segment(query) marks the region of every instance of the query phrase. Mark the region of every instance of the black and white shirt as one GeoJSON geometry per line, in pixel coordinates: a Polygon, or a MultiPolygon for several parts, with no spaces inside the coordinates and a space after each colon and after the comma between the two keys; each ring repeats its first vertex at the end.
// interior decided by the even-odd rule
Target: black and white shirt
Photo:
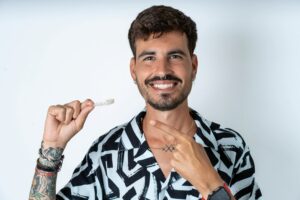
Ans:
{"type": "MultiPolygon", "coordinates": [[[[146,141],[141,126],[141,122],[146,113],[142,111],[128,123],[114,128],[107,133],[99,137],[93,144],[80,165],[76,168],[70,181],[57,195],[58,200],[65,199],[80,200],[123,199],[127,200],[132,199],[165,200],[172,199],[187,199],[194,200],[201,198],[201,194],[188,181],[183,178],[174,170],[165,178],[146,141]]],[[[204,147],[214,167],[222,178],[229,186],[236,199],[240,200],[257,199],[261,199],[261,193],[255,179],[255,172],[254,163],[248,148],[240,135],[232,129],[224,128],[216,123],[207,121],[195,111],[191,109],[190,113],[194,120],[197,126],[197,131],[194,137],[195,141],[204,147]]]]}

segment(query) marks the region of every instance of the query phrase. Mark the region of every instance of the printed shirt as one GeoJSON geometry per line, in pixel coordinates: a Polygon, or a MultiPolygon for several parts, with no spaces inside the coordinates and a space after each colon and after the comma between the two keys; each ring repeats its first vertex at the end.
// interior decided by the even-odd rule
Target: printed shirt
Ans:
{"type": "MultiPolygon", "coordinates": [[[[201,199],[201,195],[198,190],[173,169],[166,179],[150,149],[143,133],[141,122],[146,113],[142,111],[128,123],[114,128],[107,133],[99,137],[93,144],[83,160],[75,170],[70,181],[57,195],[58,200],[67,199],[78,200],[125,199],[142,199],[157,200],[180,199],[201,199]]],[[[252,158],[248,147],[242,138],[236,131],[227,128],[223,128],[218,124],[205,119],[195,111],[191,109],[190,113],[194,120],[197,126],[197,130],[194,136],[194,140],[203,146],[212,164],[215,169],[230,188],[233,194],[237,200],[248,200],[261,199],[261,193],[255,179],[255,173],[254,162],[252,158]]]]}

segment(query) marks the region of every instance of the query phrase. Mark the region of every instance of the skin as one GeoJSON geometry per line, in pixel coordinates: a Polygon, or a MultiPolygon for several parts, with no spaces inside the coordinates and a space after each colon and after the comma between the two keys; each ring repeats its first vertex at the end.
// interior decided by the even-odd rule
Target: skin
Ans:
{"type": "Polygon", "coordinates": [[[55,199],[55,196],[57,173],[46,173],[40,170],[36,170],[33,181],[30,193],[30,195],[29,199],[32,200],[46,200],[44,199],[50,200],[55,199]]]}
{"type": "MultiPolygon", "coordinates": [[[[167,100],[163,98],[164,94],[168,94],[173,101],[182,94],[189,94],[192,84],[197,72],[198,63],[196,55],[190,55],[186,35],[179,32],[173,31],[174,32],[164,33],[160,38],[154,38],[150,35],[147,41],[141,39],[136,41],[136,56],[131,59],[130,68],[132,78],[136,81],[140,92],[146,102],[146,108],[147,112],[143,122],[143,129],[148,143],[150,147],[160,147],[166,144],[176,144],[176,151],[167,153],[152,148],[153,153],[166,178],[170,174],[172,167],[183,177],[196,187],[201,194],[206,199],[209,194],[224,183],[211,164],[209,159],[203,147],[195,142],[192,138],[196,130],[195,124],[193,124],[194,128],[189,132],[191,124],[193,120],[190,115],[187,98],[175,108],[170,110],[159,110],[152,107],[148,101],[151,100],[162,104],[167,100]],[[170,73],[183,81],[181,83],[177,83],[175,87],[166,90],[160,89],[156,89],[144,83],[144,80],[154,76],[163,76],[170,73]],[[172,52],[180,52],[179,54],[172,52]]],[[[167,84],[173,81],[156,81],[162,85],[163,83],[167,84]]]]}
{"type": "MultiPolygon", "coordinates": [[[[166,178],[170,173],[172,167],[183,177],[196,187],[206,200],[209,194],[218,187],[223,185],[223,181],[212,166],[202,146],[196,143],[192,138],[196,130],[196,126],[193,121],[189,113],[187,97],[192,87],[192,83],[196,75],[197,71],[198,63],[196,55],[191,55],[188,48],[186,35],[178,32],[173,31],[165,34],[158,38],[154,38],[150,35],[149,40],[136,40],[136,56],[130,60],[130,70],[132,78],[136,82],[140,92],[145,99],[147,112],[143,122],[143,130],[148,143],[166,178]],[[151,84],[145,84],[145,81],[154,77],[162,77],[170,73],[182,81],[166,80],[152,81],[151,84]],[[155,148],[176,143],[176,151],[168,152],[161,151],[155,148]],[[173,87],[167,88],[156,88],[152,86],[155,84],[172,84],[173,87]],[[158,109],[152,106],[151,103],[159,105],[165,109],[158,109]]],[[[94,109],[94,103],[91,99],[83,102],[77,100],[63,105],[57,105],[49,107],[46,119],[43,137],[44,145],[45,149],[50,148],[65,148],[69,140],[81,130],[88,115],[94,109]]],[[[33,179],[29,200],[34,200],[38,199],[45,200],[51,200],[55,199],[55,193],[57,173],[46,173],[37,169],[33,179]]]]}
{"type": "MultiPolygon", "coordinates": [[[[150,99],[158,103],[166,101],[162,96],[162,94],[168,94],[171,99],[176,99],[182,93],[186,93],[188,94],[191,89],[192,81],[196,75],[197,69],[197,58],[195,55],[191,56],[188,49],[186,37],[183,34],[175,32],[162,35],[162,36],[153,40],[151,35],[147,41],[141,40],[136,40],[136,56],[131,59],[130,68],[132,78],[136,81],[140,92],[146,102],[147,113],[143,121],[143,129],[148,143],[150,147],[160,147],[170,143],[174,145],[175,141],[171,141],[169,142],[164,139],[162,131],[153,129],[153,127],[149,126],[149,120],[154,119],[163,122],[176,129],[185,132],[189,129],[192,121],[186,99],[178,106],[174,109],[165,111],[161,111],[154,108],[147,102],[150,99]],[[182,83],[177,83],[176,87],[170,90],[154,90],[151,86],[144,84],[144,80],[148,79],[155,76],[163,76],[167,74],[171,74],[182,80],[182,83]],[[175,50],[178,50],[184,53],[169,53],[175,50]],[[153,52],[146,54],[144,52],[153,52]]],[[[171,170],[170,159],[172,158],[172,154],[167,154],[163,152],[152,149],[153,153],[166,178],[171,170]]],[[[172,83],[172,81],[156,81],[159,83],[172,83]]]]}
{"type": "MultiPolygon", "coordinates": [[[[94,107],[94,102],[91,100],[87,100],[81,103],[81,102],[77,100],[63,105],[56,105],[50,106],[48,110],[44,128],[43,139],[44,143],[43,145],[46,150],[50,148],[50,147],[59,152],[61,148],[65,148],[69,140],[81,130],[88,115],[92,111],[94,107]]],[[[29,197],[30,200],[54,200],[56,195],[56,185],[57,173],[53,172],[49,173],[44,172],[40,170],[36,170],[33,179],[29,197]]]]}

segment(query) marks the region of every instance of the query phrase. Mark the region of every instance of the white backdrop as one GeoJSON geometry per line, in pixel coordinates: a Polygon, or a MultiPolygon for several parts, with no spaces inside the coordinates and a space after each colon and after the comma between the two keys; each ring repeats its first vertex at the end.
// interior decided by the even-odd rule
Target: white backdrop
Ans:
{"type": "Polygon", "coordinates": [[[112,97],[115,98],[115,104],[108,107],[96,108],[89,117],[84,128],[69,144],[65,152],[66,158],[58,179],[58,188],[62,187],[69,179],[73,170],[83,157],[91,143],[100,135],[116,125],[126,122],[144,107],[144,103],[130,77],[129,70],[129,61],[131,54],[127,39],[127,33],[130,23],[141,10],[154,4],[167,4],[180,9],[195,20],[198,26],[199,38],[196,53],[199,58],[199,69],[192,93],[189,99],[190,106],[197,110],[208,119],[221,123],[240,132],[249,145],[256,164],[257,180],[262,190],[264,199],[282,199],[299,200],[300,159],[298,145],[300,141],[299,127],[300,97],[299,91],[300,59],[300,4],[293,1],[252,1],[248,3],[235,1],[205,1],[172,1],[172,3],[161,1],[121,1],[112,1],[105,3],[94,1],[16,1],[0,0],[0,78],[1,132],[0,154],[1,158],[0,171],[0,200],[27,199],[42,135],[44,119],[48,106],[52,104],[65,103],[75,99],[84,100],[89,97],[96,101],[112,97]]]}

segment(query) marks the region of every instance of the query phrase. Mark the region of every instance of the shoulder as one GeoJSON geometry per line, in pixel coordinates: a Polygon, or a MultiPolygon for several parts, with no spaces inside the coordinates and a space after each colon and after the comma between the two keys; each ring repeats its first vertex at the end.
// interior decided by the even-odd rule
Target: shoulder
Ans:
{"type": "Polygon", "coordinates": [[[217,123],[211,121],[210,128],[216,139],[218,146],[218,152],[222,155],[226,155],[226,157],[231,158],[231,161],[236,164],[239,164],[243,159],[248,157],[249,155],[251,158],[250,154],[250,150],[248,146],[240,133],[233,129],[225,127],[217,123]]]}
{"type": "Polygon", "coordinates": [[[234,129],[225,127],[215,122],[211,122],[210,124],[210,128],[216,139],[219,145],[231,147],[230,146],[244,149],[246,148],[246,144],[245,141],[240,133],[235,130],[234,129]]]}
{"type": "Polygon", "coordinates": [[[203,139],[207,139],[214,145],[210,145],[216,148],[217,148],[221,146],[226,147],[231,147],[240,148],[244,149],[246,146],[246,144],[242,136],[236,131],[234,129],[225,127],[218,123],[209,120],[204,117],[196,111],[195,110],[191,110],[191,114],[193,118],[196,122],[198,126],[201,130],[201,134],[199,134],[200,136],[205,135],[202,137],[206,137],[203,139]]]}
{"type": "Polygon", "coordinates": [[[222,155],[225,155],[230,158],[232,162],[237,162],[245,153],[249,151],[249,149],[245,142],[245,141],[240,133],[235,130],[231,128],[228,128],[218,123],[211,121],[208,120],[202,116],[198,113],[196,113],[196,118],[199,122],[200,126],[203,130],[201,131],[202,135],[200,135],[204,141],[204,143],[206,139],[210,141],[205,143],[210,147],[213,148],[217,151],[222,155]]]}

